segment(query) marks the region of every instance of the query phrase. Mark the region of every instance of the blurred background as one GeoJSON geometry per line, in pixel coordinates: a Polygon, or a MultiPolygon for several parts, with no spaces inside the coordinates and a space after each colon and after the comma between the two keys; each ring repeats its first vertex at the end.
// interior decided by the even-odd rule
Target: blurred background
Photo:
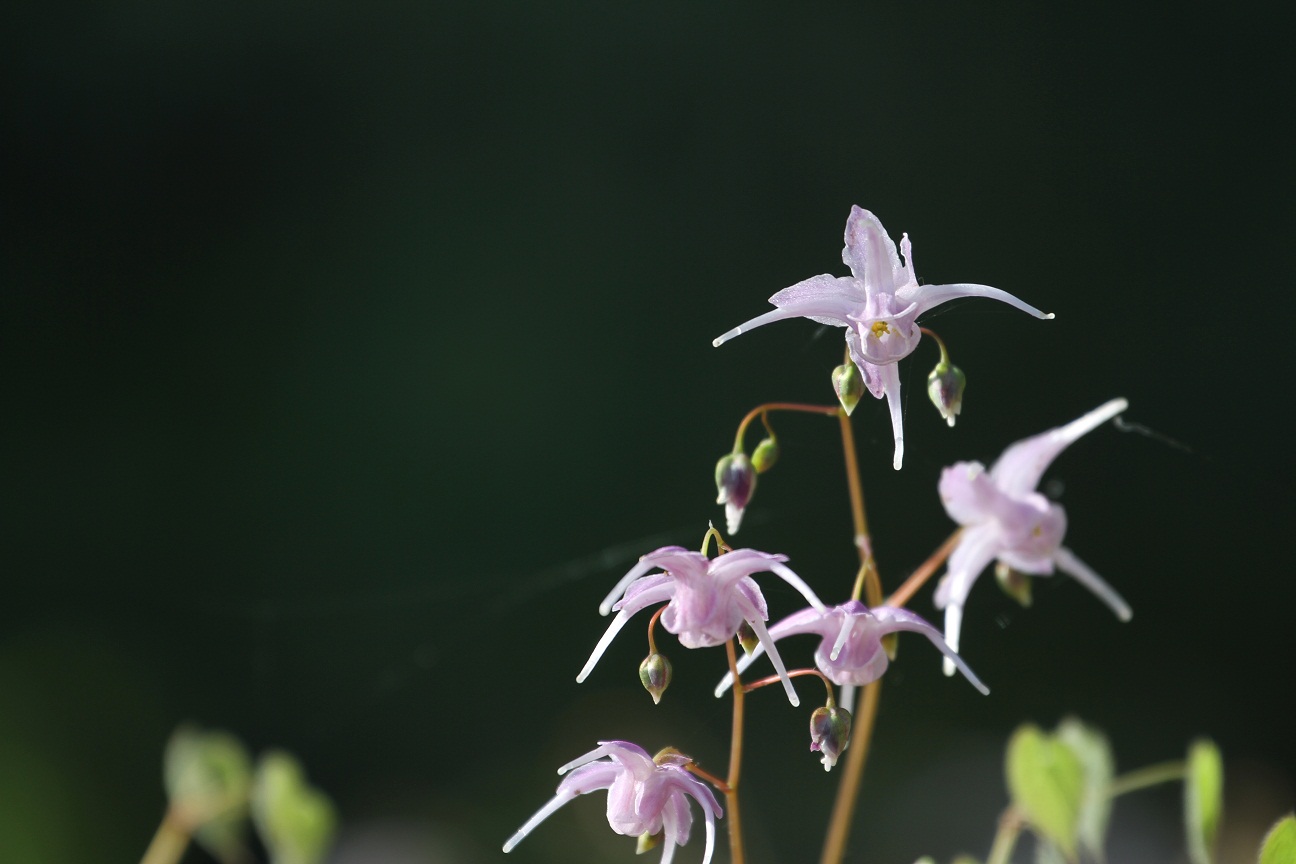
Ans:
{"type": "MultiPolygon", "coordinates": [[[[852,203],[874,210],[895,238],[908,231],[923,281],[990,283],[1058,316],[1044,323],[989,300],[949,304],[928,317],[969,377],[962,418],[949,430],[923,395],[932,342],[903,364],[908,448],[903,472],[893,472],[886,404],[867,399],[853,416],[882,580],[893,588],[950,533],[934,487],[942,465],[980,459],[1121,394],[1140,433],[1104,426],[1060,457],[1045,481],[1071,517],[1067,544],[1122,592],[1136,612],[1126,625],[1068,577],[1036,581],[1034,607],[1022,610],[984,578],[969,600],[963,655],[994,690],[988,699],[941,673],[937,652],[911,636],[889,674],[848,861],[909,863],[922,854],[986,853],[1004,803],[1001,748],[1016,724],[1078,715],[1110,734],[1121,770],[1181,756],[1194,735],[1213,736],[1228,759],[1224,861],[1251,861],[1262,829],[1296,801],[1291,457],[1292,63],[1273,20],[1201,4],[539,3],[22,4],[7,11],[0,60],[0,308],[4,450],[0,502],[0,861],[137,861],[164,811],[160,753],[182,720],[233,730],[252,748],[293,750],[343,815],[335,862],[499,862],[501,842],[554,792],[556,767],[610,737],[678,747],[723,772],[729,707],[708,695],[724,660],[662,639],[677,676],[660,707],[637,684],[644,631],[631,625],[583,686],[572,679],[605,626],[596,603],[640,555],[671,542],[694,547],[718,509],[711,473],[745,411],[766,400],[828,401],[842,335],[804,320],[777,324],[713,350],[710,339],[767,309],[767,296],[814,273],[844,274],[840,237],[852,203]]],[[[855,568],[837,428],[823,418],[776,417],[783,459],[762,481],[737,542],[782,554],[829,601],[846,596],[855,568]]],[[[752,701],[744,805],[755,863],[813,861],[836,784],[807,750],[807,714],[771,691],[752,701]]],[[[1119,799],[1109,849],[1111,862],[1184,861],[1177,786],[1119,799]]],[[[608,831],[601,800],[585,799],[553,817],[507,861],[631,860],[633,842],[608,831]]],[[[790,588],[765,581],[774,618],[798,608],[790,588]]],[[[784,649],[791,663],[809,663],[809,640],[784,649]]],[[[927,588],[911,607],[938,620],[927,588]]]]}

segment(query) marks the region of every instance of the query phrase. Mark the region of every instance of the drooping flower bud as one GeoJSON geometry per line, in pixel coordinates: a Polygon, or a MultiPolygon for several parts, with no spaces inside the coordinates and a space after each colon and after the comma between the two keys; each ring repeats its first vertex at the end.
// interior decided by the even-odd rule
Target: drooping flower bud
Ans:
{"type": "Polygon", "coordinates": [[[655,704],[659,704],[662,695],[670,684],[672,676],[672,667],[668,659],[662,654],[655,652],[647,656],[641,663],[639,669],[639,676],[642,684],[652,697],[655,704]]]}
{"type": "Polygon", "coordinates": [[[831,376],[834,389],[841,405],[848,415],[852,413],[864,393],[865,383],[856,365],[852,362],[838,366],[834,369],[831,376]]]}
{"type": "Polygon", "coordinates": [[[728,534],[737,534],[746,506],[754,492],[756,481],[756,472],[745,453],[738,452],[725,455],[717,464],[715,476],[718,492],[717,503],[725,505],[728,534]]]}
{"type": "Polygon", "coordinates": [[[759,644],[759,640],[751,625],[745,621],[739,626],[736,635],[746,655],[751,655],[756,649],[759,644]]]}
{"type": "Polygon", "coordinates": [[[1029,575],[1016,570],[1001,562],[997,562],[995,570],[996,581],[1004,592],[1024,607],[1030,607],[1032,602],[1032,589],[1029,575]]]}
{"type": "Polygon", "coordinates": [[[811,751],[822,753],[822,762],[826,771],[830,771],[843,751],[848,747],[850,740],[852,717],[849,711],[834,704],[830,701],[829,705],[816,709],[811,716],[810,724],[811,742],[810,747],[811,751]]]}
{"type": "Polygon", "coordinates": [[[775,465],[780,453],[779,446],[776,439],[772,437],[768,437],[761,440],[753,452],[751,459],[752,466],[758,474],[767,472],[775,465]]]}
{"type": "Polygon", "coordinates": [[[967,378],[962,371],[943,357],[928,375],[928,394],[932,402],[950,427],[954,427],[956,416],[960,413],[962,398],[967,378]]]}

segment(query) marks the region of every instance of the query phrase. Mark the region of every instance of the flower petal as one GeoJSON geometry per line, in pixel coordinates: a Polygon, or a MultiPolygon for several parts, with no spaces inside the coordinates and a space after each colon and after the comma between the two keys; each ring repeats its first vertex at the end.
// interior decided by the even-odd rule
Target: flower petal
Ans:
{"type": "Polygon", "coordinates": [[[566,803],[577,797],[577,793],[559,793],[547,803],[523,824],[503,845],[503,852],[508,853],[537,826],[566,803]]]}
{"type": "Polygon", "coordinates": [[[787,566],[777,562],[769,564],[769,570],[781,578],[794,588],[816,609],[823,613],[827,613],[827,609],[807,583],[787,566]]]}
{"type": "Polygon", "coordinates": [[[894,442],[893,469],[901,470],[904,452],[903,411],[900,391],[901,385],[898,364],[889,364],[877,367],[884,388],[892,423],[894,442]]]}
{"type": "Polygon", "coordinates": [[[857,206],[852,206],[845,231],[845,246],[842,254],[843,262],[849,267],[856,278],[863,283],[868,292],[879,291],[890,293],[904,282],[896,282],[903,272],[895,245],[875,215],[857,206]]]}
{"type": "Polygon", "coordinates": [[[777,308],[747,321],[713,340],[713,346],[717,347],[739,335],[775,321],[798,317],[805,317],[830,326],[848,326],[847,316],[864,305],[863,294],[851,279],[822,274],[799,282],[774,294],[770,300],[777,308]]]}
{"type": "MultiPolygon", "coordinates": [[[[959,648],[963,607],[972,586],[983,570],[997,555],[1001,542],[997,528],[994,522],[966,529],[961,536],[959,544],[951,555],[947,572],[938,586],[934,598],[935,607],[945,609],[945,640],[951,650],[957,652],[959,648]]],[[[946,676],[954,674],[955,664],[947,657],[942,665],[946,676]]]]}
{"type": "Polygon", "coordinates": [[[1035,489],[1046,469],[1061,452],[1078,439],[1127,409],[1129,403],[1121,397],[1110,401],[1065,425],[1015,443],[1007,448],[989,471],[1000,489],[1010,495],[1020,495],[1035,489]]]}
{"type": "Polygon", "coordinates": [[[854,327],[846,332],[846,341],[849,354],[864,380],[866,387],[874,397],[879,399],[883,397],[885,390],[881,367],[867,360],[864,356],[858,332],[854,327]]]}
{"type": "Polygon", "coordinates": [[[960,283],[944,285],[912,285],[898,289],[895,293],[896,297],[904,301],[917,303],[919,315],[937,306],[955,299],[970,297],[983,297],[1000,301],[1040,319],[1053,319],[1055,314],[1043,312],[1007,292],[985,285],[960,283]]]}
{"type": "Polygon", "coordinates": [[[776,672],[779,676],[792,706],[799,706],[799,700],[785,666],[763,621],[758,617],[754,616],[746,619],[756,634],[761,644],[769,655],[776,672]]]}
{"type": "Polygon", "coordinates": [[[873,615],[881,625],[883,632],[909,631],[919,633],[927,637],[932,644],[945,655],[947,662],[953,663],[969,682],[984,695],[989,695],[989,688],[982,682],[962,659],[945,641],[935,627],[916,614],[907,610],[884,606],[871,609],[873,615]]]}
{"type": "Polygon", "coordinates": [[[1055,562],[1060,569],[1072,576],[1112,609],[1118,618],[1124,622],[1132,619],[1132,610],[1123,598],[1104,580],[1093,570],[1066,547],[1059,547],[1054,555],[1055,562]]]}
{"type": "Polygon", "coordinates": [[[684,547],[672,546],[661,548],[641,557],[639,561],[623,576],[609,593],[600,605],[599,610],[601,615],[605,616],[610,613],[617,599],[621,597],[630,584],[645,573],[657,567],[662,567],[661,560],[668,560],[676,553],[689,553],[684,547]]]}

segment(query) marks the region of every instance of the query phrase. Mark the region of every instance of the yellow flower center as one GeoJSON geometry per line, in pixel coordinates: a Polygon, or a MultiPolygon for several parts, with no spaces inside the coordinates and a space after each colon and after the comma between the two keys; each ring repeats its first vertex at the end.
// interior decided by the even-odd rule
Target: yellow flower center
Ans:
{"type": "Polygon", "coordinates": [[[873,323],[870,328],[874,336],[879,338],[891,331],[888,325],[885,321],[878,320],[873,323]]]}

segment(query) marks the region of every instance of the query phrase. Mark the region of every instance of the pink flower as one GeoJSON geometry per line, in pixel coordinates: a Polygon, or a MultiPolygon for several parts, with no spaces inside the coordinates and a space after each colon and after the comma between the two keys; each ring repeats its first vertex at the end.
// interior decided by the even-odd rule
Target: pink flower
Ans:
{"type": "MultiPolygon", "coordinates": [[[[1125,399],[1114,399],[1068,424],[1009,446],[988,472],[980,462],[962,462],[944,469],[939,484],[940,497],[950,517],[965,527],[935,594],[936,607],[945,609],[945,640],[957,652],[964,604],[974,582],[993,559],[1023,574],[1050,575],[1056,567],[1071,575],[1108,605],[1122,621],[1128,621],[1132,614],[1128,605],[1102,578],[1061,544],[1067,526],[1064,508],[1035,491],[1044,471],[1067,446],[1128,408],[1125,399]]],[[[945,664],[946,674],[952,674],[953,667],[948,659],[945,664]]]]}
{"type": "Polygon", "coordinates": [[[618,834],[635,836],[664,834],[662,864],[670,864],[676,848],[688,842],[692,821],[688,795],[701,806],[705,821],[706,837],[703,864],[709,864],[715,844],[715,819],[723,815],[719,804],[709,788],[685,769],[690,759],[672,750],[663,750],[655,760],[637,745],[622,741],[603,741],[598,748],[559,768],[557,773],[567,775],[558,786],[556,795],[527,821],[502,847],[508,853],[537,826],[566,803],[579,796],[604,789],[608,790],[607,816],[610,827],[618,834]]]}
{"type": "MultiPolygon", "coordinates": [[[[959,669],[974,687],[987,695],[989,690],[944,640],[937,629],[912,611],[886,606],[868,608],[861,601],[852,600],[829,609],[806,608],[791,615],[769,628],[770,638],[776,641],[792,635],[812,634],[822,638],[814,654],[817,668],[835,684],[852,688],[868,684],[881,677],[888,667],[889,659],[881,643],[882,637],[892,632],[907,631],[923,634],[959,669]]],[[[738,661],[739,672],[744,672],[763,651],[759,648],[738,661]]],[[[726,675],[714,691],[718,697],[732,684],[732,676],[726,675]]],[[[851,692],[842,695],[843,704],[851,704],[851,692]]]]}
{"type": "Polygon", "coordinates": [[[814,607],[823,610],[823,605],[805,582],[785,565],[786,556],[769,554],[750,549],[733,550],[714,559],[673,545],[645,555],[618,583],[599,607],[602,615],[618,612],[575,680],[583,682],[621,628],[634,614],[656,603],[668,601],[660,623],[687,648],[719,646],[734,637],[744,620],[750,624],[782,679],[792,705],[800,704],[764,622],[768,619],[767,605],[751,573],[773,572],[797,590],[814,607]],[[664,572],[643,575],[657,567],[664,572]]]}
{"type": "Polygon", "coordinates": [[[851,270],[853,277],[816,276],[786,288],[768,299],[778,308],[745,322],[712,341],[716,346],[766,323],[802,316],[823,324],[847,328],[846,339],[850,354],[874,398],[887,398],[892,422],[895,447],[893,466],[900,469],[903,453],[902,407],[897,362],[912,353],[922,337],[916,319],[925,312],[948,301],[964,297],[986,297],[999,300],[1039,318],[1053,318],[1000,289],[976,284],[920,285],[914,271],[910,240],[903,234],[900,250],[905,259],[902,263],[894,245],[875,215],[854,205],[846,225],[843,261],[851,270]]]}

